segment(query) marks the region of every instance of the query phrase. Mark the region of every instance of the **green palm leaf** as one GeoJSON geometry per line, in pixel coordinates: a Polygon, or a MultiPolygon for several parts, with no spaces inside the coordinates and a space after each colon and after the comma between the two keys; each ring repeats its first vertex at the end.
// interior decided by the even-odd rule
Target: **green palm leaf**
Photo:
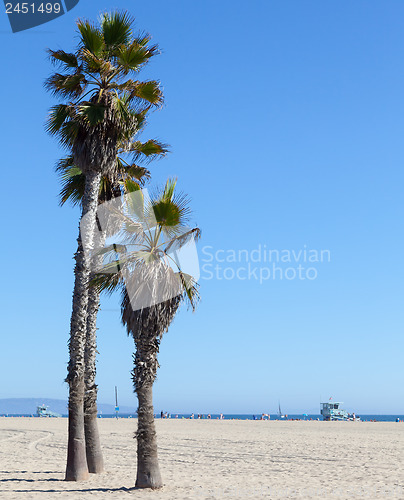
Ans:
{"type": "Polygon", "coordinates": [[[66,122],[66,121],[70,119],[74,111],[70,105],[60,104],[52,107],[51,108],[48,119],[46,123],[46,128],[47,132],[53,135],[58,133],[66,122]]]}
{"type": "Polygon", "coordinates": [[[134,19],[128,13],[123,11],[124,12],[115,12],[111,14],[107,13],[102,16],[101,23],[101,28],[106,48],[109,50],[113,49],[121,45],[125,45],[129,43],[132,37],[132,26],[134,19]]]}
{"type": "Polygon", "coordinates": [[[74,161],[72,156],[61,159],[56,166],[56,170],[60,177],[62,183],[62,187],[59,195],[60,205],[64,205],[69,200],[74,206],[80,204],[84,194],[85,184],[85,177],[81,170],[74,165],[74,161]]]}
{"type": "Polygon", "coordinates": [[[158,53],[157,45],[151,46],[146,47],[137,45],[137,42],[133,42],[130,46],[122,46],[117,49],[116,55],[118,64],[119,64],[123,74],[127,74],[131,71],[139,71],[142,66],[147,63],[149,59],[158,53]]]}
{"type": "Polygon", "coordinates": [[[136,179],[136,181],[142,185],[146,182],[144,181],[150,180],[151,176],[151,174],[149,170],[144,167],[134,164],[124,167],[126,174],[132,178],[136,179]]]}
{"type": "Polygon", "coordinates": [[[162,201],[170,201],[173,199],[175,187],[177,183],[177,179],[168,179],[165,186],[159,199],[162,201]]]}
{"type": "Polygon", "coordinates": [[[106,60],[102,57],[101,53],[99,57],[94,53],[84,47],[81,52],[81,58],[85,65],[85,67],[88,72],[101,74],[104,76],[108,76],[112,71],[116,69],[111,61],[106,60]]]}
{"type": "Polygon", "coordinates": [[[181,220],[180,212],[178,206],[170,201],[166,200],[162,200],[153,204],[153,211],[158,225],[159,225],[163,228],[171,228],[179,225],[181,220]]]}
{"type": "Polygon", "coordinates": [[[197,304],[200,299],[199,290],[199,286],[193,277],[190,275],[180,271],[178,274],[184,289],[187,299],[193,310],[195,310],[197,304]]]}
{"type": "Polygon", "coordinates": [[[82,95],[85,86],[87,82],[83,74],[64,75],[56,73],[45,81],[45,88],[50,91],[54,95],[64,97],[76,98],[82,95]]]}
{"type": "Polygon", "coordinates": [[[140,141],[134,141],[126,147],[126,151],[133,153],[132,157],[135,162],[141,159],[147,159],[148,162],[158,157],[163,158],[169,151],[169,146],[155,139],[149,140],[143,143],[140,141]]]}
{"type": "Polygon", "coordinates": [[[87,103],[82,105],[78,109],[79,113],[85,120],[89,125],[94,126],[102,122],[105,116],[106,106],[102,104],[96,103],[87,103]]]}
{"type": "Polygon", "coordinates": [[[82,20],[78,20],[77,24],[79,32],[80,32],[82,48],[87,49],[96,55],[101,55],[103,48],[104,50],[105,45],[102,33],[101,31],[87,21],[82,20]]]}
{"type": "Polygon", "coordinates": [[[152,80],[154,81],[142,82],[134,82],[133,88],[127,88],[130,93],[129,97],[131,100],[136,98],[142,100],[146,101],[155,106],[161,106],[163,102],[163,97],[159,82],[152,80]]]}
{"type": "Polygon", "coordinates": [[[51,59],[54,64],[62,64],[66,69],[71,68],[78,68],[78,63],[77,56],[74,54],[66,52],[62,50],[54,51],[48,48],[48,53],[51,59]]]}

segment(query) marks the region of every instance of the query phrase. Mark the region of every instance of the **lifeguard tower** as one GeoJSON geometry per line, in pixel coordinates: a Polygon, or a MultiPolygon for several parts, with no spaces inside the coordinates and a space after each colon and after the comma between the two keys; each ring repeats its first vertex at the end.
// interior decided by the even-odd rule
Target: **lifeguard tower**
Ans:
{"type": "Polygon", "coordinates": [[[40,417],[61,417],[61,415],[57,413],[50,411],[47,406],[43,405],[39,405],[38,407],[37,405],[37,416],[40,417]]]}
{"type": "Polygon", "coordinates": [[[339,402],[332,401],[331,398],[328,402],[322,403],[321,413],[324,421],[343,421],[348,420],[349,416],[348,412],[340,407],[343,403],[339,402]]]}

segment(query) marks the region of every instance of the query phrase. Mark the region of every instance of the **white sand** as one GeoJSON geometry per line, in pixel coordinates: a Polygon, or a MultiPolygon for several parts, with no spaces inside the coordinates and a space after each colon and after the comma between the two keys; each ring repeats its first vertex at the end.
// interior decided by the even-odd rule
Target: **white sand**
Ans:
{"type": "Polygon", "coordinates": [[[154,491],[133,489],[136,471],[136,442],[133,438],[136,419],[100,419],[99,423],[107,472],[100,475],[92,475],[88,481],[77,483],[63,481],[66,453],[67,419],[13,418],[2,417],[0,421],[0,499],[8,499],[119,499],[152,499],[170,500],[196,498],[292,498],[351,499],[404,498],[404,423],[236,421],[178,420],[157,420],[160,466],[165,485],[162,490],[154,491]]]}

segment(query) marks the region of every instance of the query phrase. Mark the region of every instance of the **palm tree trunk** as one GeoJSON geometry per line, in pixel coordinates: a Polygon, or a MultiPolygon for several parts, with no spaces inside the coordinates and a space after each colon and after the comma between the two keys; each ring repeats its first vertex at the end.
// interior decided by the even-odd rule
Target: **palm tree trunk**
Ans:
{"type": "Polygon", "coordinates": [[[137,472],[136,487],[143,488],[153,488],[151,489],[161,488],[163,484],[159,468],[157,449],[157,443],[154,419],[154,414],[152,396],[152,384],[146,384],[136,389],[138,400],[138,427],[136,435],[137,439],[137,472]]]}
{"type": "MultiPolygon", "coordinates": [[[[97,396],[98,388],[95,382],[96,374],[96,356],[97,352],[96,335],[97,329],[96,324],[99,307],[100,297],[99,291],[94,287],[90,287],[88,291],[87,326],[85,352],[85,387],[84,410],[84,421],[87,462],[89,473],[101,473],[104,469],[104,465],[99,434],[97,418],[97,396]]],[[[103,241],[99,244],[98,248],[102,248],[105,242],[105,237],[100,236],[103,241]]],[[[102,263],[102,258],[97,257],[96,267],[102,263]]]]}
{"type": "Polygon", "coordinates": [[[82,217],[87,214],[86,223],[86,231],[81,231],[78,240],[78,249],[75,255],[75,277],[69,346],[69,360],[67,381],[69,385],[69,406],[68,439],[67,462],[65,480],[70,481],[77,481],[87,479],[89,475],[87,466],[84,424],[84,400],[85,384],[84,375],[85,367],[84,358],[88,300],[88,284],[91,267],[91,261],[88,251],[84,252],[83,245],[86,250],[92,249],[96,220],[96,212],[98,204],[98,196],[101,177],[100,173],[91,171],[86,174],[85,190],[82,202],[82,217]]]}
{"type": "Polygon", "coordinates": [[[163,486],[162,480],[159,468],[157,449],[157,443],[154,419],[154,414],[152,394],[153,384],[155,380],[158,366],[157,356],[159,349],[159,345],[160,341],[151,328],[149,331],[142,332],[142,334],[134,337],[136,348],[136,352],[134,356],[134,368],[132,375],[135,389],[138,399],[138,426],[136,434],[137,442],[137,477],[135,486],[141,488],[150,488],[155,489],[163,486]]]}
{"type": "Polygon", "coordinates": [[[134,361],[134,367],[132,374],[134,388],[138,398],[138,428],[136,433],[137,443],[137,472],[136,487],[157,489],[163,486],[158,461],[157,446],[152,395],[152,390],[159,365],[157,359],[162,335],[173,319],[181,301],[181,296],[177,296],[164,302],[138,310],[133,310],[129,294],[130,287],[127,282],[121,304],[122,322],[126,326],[128,333],[134,337],[136,352],[133,357],[134,361]]]}
{"type": "MultiPolygon", "coordinates": [[[[87,323],[85,353],[85,387],[84,410],[84,420],[87,462],[89,473],[100,473],[104,471],[104,464],[98,428],[97,411],[97,399],[98,387],[96,381],[97,330],[96,322],[100,303],[100,293],[96,287],[89,287],[88,294],[87,323]]],[[[99,230],[95,232],[94,241],[94,247],[101,250],[105,244],[107,233],[107,227],[102,228],[97,216],[96,221],[99,230]]],[[[96,271],[100,269],[103,263],[103,256],[94,256],[93,261],[94,265],[92,270],[96,271]]],[[[121,195],[119,183],[114,182],[111,188],[111,199],[121,195]]],[[[102,204],[100,198],[97,203],[102,204]]]]}

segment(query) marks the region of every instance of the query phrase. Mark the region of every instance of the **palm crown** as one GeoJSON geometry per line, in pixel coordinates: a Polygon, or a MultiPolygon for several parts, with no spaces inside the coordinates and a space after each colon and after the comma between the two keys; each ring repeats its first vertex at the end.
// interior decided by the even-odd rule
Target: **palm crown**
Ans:
{"type": "Polygon", "coordinates": [[[135,184],[129,187],[130,194],[124,197],[124,203],[117,209],[112,205],[107,218],[115,227],[116,234],[119,234],[119,243],[110,243],[96,254],[102,254],[107,262],[99,270],[92,282],[99,290],[111,293],[118,288],[123,292],[123,319],[130,309],[132,315],[137,311],[143,311],[157,305],[167,303],[173,298],[177,305],[186,298],[194,310],[199,297],[196,280],[190,275],[184,272],[179,261],[177,252],[191,241],[200,238],[200,228],[189,229],[186,225],[189,215],[188,198],[182,194],[175,194],[176,180],[168,180],[162,192],[149,197],[135,184]]]}
{"type": "Polygon", "coordinates": [[[142,82],[129,77],[138,72],[158,51],[157,45],[150,44],[150,36],[144,33],[135,35],[132,29],[133,19],[126,13],[117,12],[112,14],[103,13],[97,26],[81,19],[77,23],[80,39],[76,52],[68,53],[62,50],[49,50],[50,59],[61,68],[62,73],[55,73],[47,79],[45,86],[51,93],[69,102],[52,107],[47,123],[48,132],[58,137],[62,145],[72,152],[74,164],[85,174],[89,169],[104,173],[113,171],[117,164],[116,159],[118,147],[127,151],[137,151],[133,141],[134,134],[140,129],[146,113],[153,106],[160,106],[162,102],[162,93],[158,82],[153,80],[142,82]]]}
{"type": "MultiPolygon", "coordinates": [[[[144,166],[154,159],[165,156],[168,150],[167,145],[155,140],[149,140],[145,142],[137,141],[133,141],[130,156],[122,148],[118,148],[115,167],[114,168],[114,176],[104,175],[101,180],[99,191],[99,203],[111,200],[113,198],[121,195],[122,191],[126,191],[126,186],[130,185],[134,182],[143,185],[146,181],[150,179],[150,171],[144,166]]],[[[73,154],[63,158],[57,163],[56,170],[60,177],[62,185],[59,197],[61,206],[69,200],[73,205],[81,204],[83,198],[85,186],[85,176],[79,167],[75,165],[73,154]]]]}

